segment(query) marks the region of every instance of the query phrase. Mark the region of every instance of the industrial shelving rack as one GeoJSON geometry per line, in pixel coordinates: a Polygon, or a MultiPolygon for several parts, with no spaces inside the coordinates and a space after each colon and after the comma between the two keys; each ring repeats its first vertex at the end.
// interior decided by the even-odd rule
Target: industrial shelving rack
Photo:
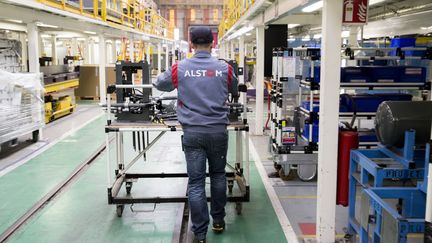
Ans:
{"type": "MultiPolygon", "coordinates": [[[[273,66],[276,67],[273,72],[271,99],[271,118],[272,122],[271,133],[271,150],[273,153],[273,159],[281,177],[289,174],[292,168],[299,168],[303,165],[308,165],[310,169],[316,168],[317,158],[318,142],[313,140],[313,125],[319,120],[319,112],[314,110],[314,100],[319,95],[320,83],[316,82],[314,73],[315,67],[320,60],[320,48],[293,48],[285,49],[282,48],[273,50],[273,66]],[[278,115],[278,109],[284,109],[282,84],[289,79],[284,69],[291,68],[296,70],[295,79],[299,83],[295,119],[298,123],[299,117],[305,120],[309,131],[307,137],[303,136],[299,128],[296,128],[297,138],[296,145],[285,146],[281,146],[279,135],[283,126],[283,122],[278,115]],[[293,61],[304,62],[310,62],[310,75],[304,75],[306,70],[299,70],[295,64],[290,67],[283,67],[287,64],[283,61],[283,55],[290,57],[293,61]],[[304,96],[309,96],[309,110],[301,106],[304,96]]],[[[386,60],[398,61],[405,60],[432,60],[432,48],[346,48],[343,52],[342,59],[349,60],[367,61],[386,60]],[[424,51],[424,56],[405,56],[405,51],[424,51]],[[376,55],[364,56],[355,56],[356,51],[368,52],[374,51],[376,55]],[[395,51],[396,56],[381,55],[386,51],[395,51]]],[[[414,90],[429,91],[431,86],[429,82],[402,82],[392,83],[388,82],[384,83],[360,82],[341,82],[340,86],[341,90],[364,90],[368,91],[377,90],[414,90]]],[[[352,119],[354,115],[357,119],[358,127],[361,127],[361,121],[366,119],[371,121],[375,116],[375,112],[340,112],[340,119],[352,119]]],[[[378,142],[371,141],[359,143],[361,148],[370,148],[378,146],[378,142]]],[[[304,178],[297,172],[300,179],[307,181],[313,179],[314,175],[304,178]]]]}

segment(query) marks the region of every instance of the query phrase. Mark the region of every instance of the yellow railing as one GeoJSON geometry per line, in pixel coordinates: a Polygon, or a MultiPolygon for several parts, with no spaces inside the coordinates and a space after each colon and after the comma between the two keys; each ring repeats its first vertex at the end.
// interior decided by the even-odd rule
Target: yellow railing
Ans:
{"type": "Polygon", "coordinates": [[[34,0],[46,5],[84,16],[104,21],[113,26],[130,28],[144,33],[166,38],[173,39],[174,35],[173,31],[174,27],[169,25],[168,21],[158,14],[156,10],[146,7],[142,0],[34,0]]]}
{"type": "Polygon", "coordinates": [[[219,26],[219,36],[223,36],[226,32],[228,30],[242,17],[245,13],[255,2],[255,0],[224,0],[223,11],[223,16],[221,22],[219,26]]]}

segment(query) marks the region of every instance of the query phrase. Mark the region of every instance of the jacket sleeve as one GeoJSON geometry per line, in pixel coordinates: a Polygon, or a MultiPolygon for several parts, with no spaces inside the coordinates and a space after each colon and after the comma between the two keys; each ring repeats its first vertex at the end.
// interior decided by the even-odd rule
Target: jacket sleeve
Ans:
{"type": "Polygon", "coordinates": [[[174,90],[176,88],[174,85],[172,73],[172,67],[169,68],[163,73],[158,76],[156,81],[153,82],[153,86],[157,89],[161,91],[169,92],[174,90]]]}

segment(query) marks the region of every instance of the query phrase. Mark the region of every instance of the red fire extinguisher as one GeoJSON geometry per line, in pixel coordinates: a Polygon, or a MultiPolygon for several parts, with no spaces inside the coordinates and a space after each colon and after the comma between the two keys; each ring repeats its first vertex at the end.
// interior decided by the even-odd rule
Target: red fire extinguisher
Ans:
{"type": "Polygon", "coordinates": [[[352,149],[357,149],[359,146],[359,135],[354,125],[356,118],[357,110],[357,106],[355,101],[350,94],[342,94],[341,97],[346,96],[351,102],[351,110],[353,111],[353,115],[352,119],[350,123],[346,122],[342,122],[346,128],[341,128],[339,134],[338,157],[338,165],[337,188],[337,194],[336,203],[337,205],[348,206],[349,188],[349,180],[350,158],[350,154],[352,149]]]}
{"type": "Polygon", "coordinates": [[[336,203],[337,205],[348,206],[349,184],[349,177],[350,157],[350,153],[352,149],[358,148],[359,144],[359,139],[358,132],[354,131],[341,131],[339,134],[338,159],[338,165],[337,188],[337,194],[336,203]]]}

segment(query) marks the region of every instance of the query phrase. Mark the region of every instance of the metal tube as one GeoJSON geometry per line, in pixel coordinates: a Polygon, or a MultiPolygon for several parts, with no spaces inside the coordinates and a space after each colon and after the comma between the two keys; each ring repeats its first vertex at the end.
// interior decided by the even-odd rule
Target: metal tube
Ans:
{"type": "Polygon", "coordinates": [[[159,135],[142,151],[129,163],[121,173],[124,174],[125,174],[127,170],[131,168],[139,158],[155,144],[166,132],[164,131],[160,133],[159,134],[159,135]]]}
{"type": "Polygon", "coordinates": [[[245,152],[246,174],[246,185],[249,186],[250,176],[250,169],[249,152],[249,142],[250,144],[249,137],[249,132],[247,131],[244,132],[245,136],[245,152]]]}
{"type": "Polygon", "coordinates": [[[106,150],[107,156],[106,154],[107,160],[107,187],[108,189],[111,185],[111,174],[110,157],[110,144],[109,133],[106,133],[106,150]]]}
{"type": "Polygon", "coordinates": [[[153,85],[151,84],[135,84],[131,85],[125,84],[117,84],[119,85],[114,85],[116,89],[117,88],[141,88],[152,89],[153,87],[153,85]]]}

